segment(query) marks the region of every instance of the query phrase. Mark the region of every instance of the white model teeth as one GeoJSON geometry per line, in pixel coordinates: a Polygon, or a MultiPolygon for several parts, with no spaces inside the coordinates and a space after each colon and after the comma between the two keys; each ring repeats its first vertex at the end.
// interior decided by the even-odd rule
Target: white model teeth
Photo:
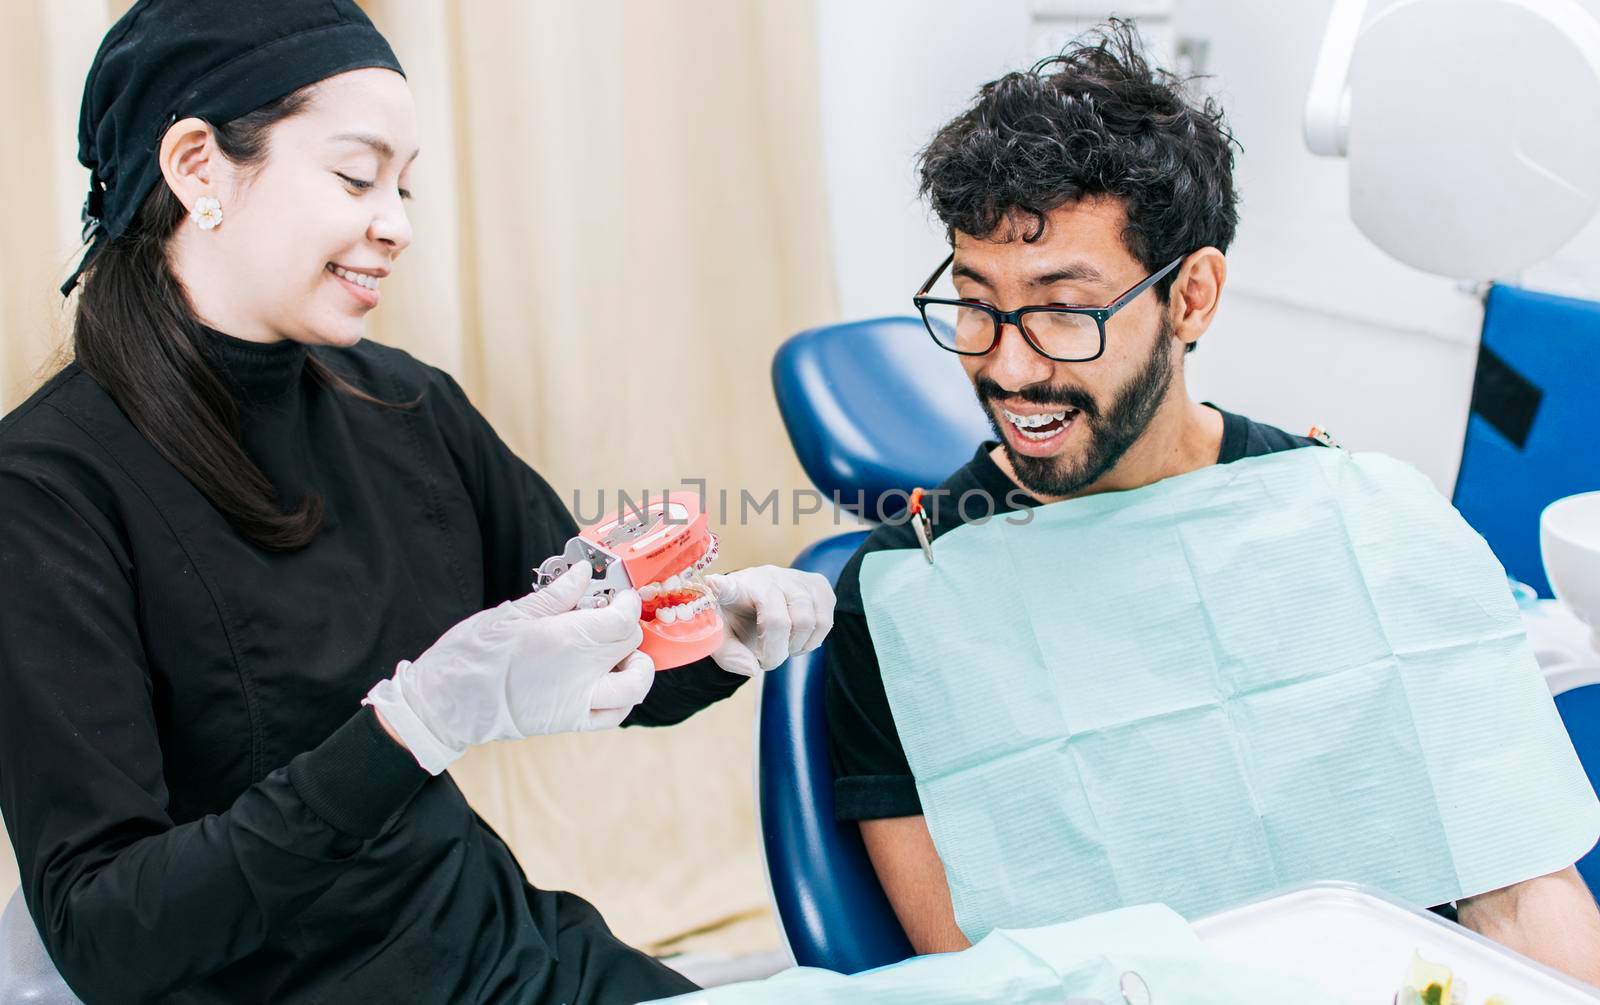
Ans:
{"type": "Polygon", "coordinates": [[[719,548],[719,539],[713,534],[706,552],[692,564],[691,569],[695,571],[703,570],[716,560],[719,548]]]}
{"type": "Polygon", "coordinates": [[[662,624],[672,624],[680,622],[687,622],[710,608],[711,602],[709,598],[702,598],[690,603],[676,605],[660,609],[656,613],[656,620],[662,624]]]}
{"type": "Polygon", "coordinates": [[[691,587],[694,581],[692,576],[712,564],[717,557],[719,542],[713,534],[710,545],[702,556],[678,573],[659,582],[645,585],[638,590],[642,600],[650,600],[661,594],[691,587]]]}
{"type": "Polygon", "coordinates": [[[354,272],[334,265],[330,267],[332,272],[339,277],[368,289],[377,290],[379,281],[376,277],[354,272]]]}

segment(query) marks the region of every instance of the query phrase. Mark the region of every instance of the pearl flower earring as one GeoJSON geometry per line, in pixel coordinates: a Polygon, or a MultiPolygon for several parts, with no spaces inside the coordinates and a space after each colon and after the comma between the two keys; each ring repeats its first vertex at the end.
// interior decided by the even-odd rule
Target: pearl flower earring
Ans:
{"type": "Polygon", "coordinates": [[[221,224],[223,216],[220,201],[212,196],[203,196],[197,199],[193,209],[190,214],[190,218],[203,230],[211,230],[221,224]]]}

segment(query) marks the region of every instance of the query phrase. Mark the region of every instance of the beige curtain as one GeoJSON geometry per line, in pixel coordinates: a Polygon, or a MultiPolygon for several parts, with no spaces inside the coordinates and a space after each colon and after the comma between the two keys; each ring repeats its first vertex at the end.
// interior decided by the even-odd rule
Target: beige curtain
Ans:
{"type": "MultiPolygon", "coordinates": [[[[789,497],[804,482],[776,414],[767,373],[774,348],[792,331],[835,319],[817,141],[813,13],[809,3],[519,2],[512,0],[369,0],[366,7],[397,49],[416,97],[424,147],[413,181],[415,237],[371,322],[370,335],[454,373],[508,443],[592,519],[599,492],[661,490],[698,477],[732,498],[719,568],[788,560],[805,543],[834,528],[827,514],[795,521],[789,497]],[[784,501],[776,522],[770,509],[739,526],[740,491],[761,499],[776,488],[784,501]]],[[[643,947],[752,951],[776,946],[754,827],[751,777],[756,688],[673,729],[545,738],[475,750],[451,772],[482,815],[507,839],[536,885],[577,890],[594,901],[623,938],[643,947]]],[[[89,0],[13,0],[0,46],[0,78],[11,128],[0,170],[11,218],[0,233],[0,406],[13,407],[39,381],[68,327],[53,287],[71,255],[85,175],[74,163],[76,113],[84,73],[101,33],[123,5],[89,0]]],[[[0,877],[0,896],[15,884],[14,866],[0,877]]]]}

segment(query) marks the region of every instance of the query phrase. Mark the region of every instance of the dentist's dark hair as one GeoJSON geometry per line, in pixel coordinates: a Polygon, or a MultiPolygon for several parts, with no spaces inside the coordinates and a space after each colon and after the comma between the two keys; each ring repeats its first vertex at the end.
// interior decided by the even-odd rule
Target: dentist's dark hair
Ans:
{"type": "MultiPolygon", "coordinates": [[[[1085,197],[1108,196],[1120,200],[1128,217],[1122,239],[1131,254],[1152,273],[1181,255],[1210,245],[1226,252],[1237,227],[1237,199],[1232,178],[1234,139],[1215,100],[1185,96],[1185,80],[1150,65],[1133,24],[1114,18],[1060,54],[984,85],[970,108],[941,128],[919,155],[920,191],[953,238],[955,230],[985,239],[1006,226],[1028,243],[1043,236],[1048,211],[1085,197]]],[[[1164,304],[1176,274],[1168,274],[1153,289],[1164,304]]]]}
{"type": "MultiPolygon", "coordinates": [[[[79,366],[109,394],[143,436],[214,505],[239,533],[264,550],[291,551],[311,543],[323,522],[323,503],[315,492],[296,500],[278,500],[270,481],[239,443],[238,409],[232,394],[206,359],[206,335],[168,258],[169,241],[188,216],[183,205],[164,181],[156,185],[125,234],[108,243],[83,276],[72,335],[72,352],[79,366]]],[[[212,126],[219,150],[234,164],[249,171],[265,163],[271,127],[303,110],[312,99],[314,84],[228,122],[212,126]]],[[[386,404],[349,383],[310,352],[305,361],[306,376],[336,390],[378,404],[386,404]]]]}

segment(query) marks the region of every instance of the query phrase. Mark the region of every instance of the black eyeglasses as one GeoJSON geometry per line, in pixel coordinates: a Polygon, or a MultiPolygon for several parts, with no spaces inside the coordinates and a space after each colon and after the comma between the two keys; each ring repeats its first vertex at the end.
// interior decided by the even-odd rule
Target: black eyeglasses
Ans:
{"type": "Polygon", "coordinates": [[[1105,322],[1182,263],[1187,256],[1181,256],[1103,306],[1027,306],[1007,313],[977,301],[934,298],[925,295],[953,260],[953,252],[932,274],[913,298],[932,339],[942,348],[966,356],[982,356],[992,351],[998,344],[1004,324],[1015,325],[1035,352],[1057,362],[1087,362],[1099,358],[1105,350],[1105,322]]]}

